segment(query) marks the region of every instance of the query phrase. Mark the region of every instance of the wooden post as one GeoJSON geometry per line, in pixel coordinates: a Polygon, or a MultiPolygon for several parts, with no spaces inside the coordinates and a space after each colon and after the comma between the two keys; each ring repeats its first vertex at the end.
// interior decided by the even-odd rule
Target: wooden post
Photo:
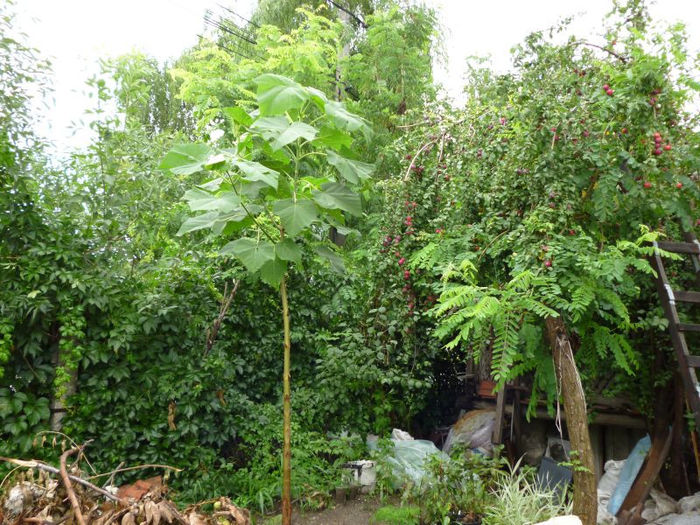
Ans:
{"type": "Polygon", "coordinates": [[[573,506],[573,513],[581,519],[583,525],[595,525],[597,518],[597,491],[593,453],[588,428],[588,419],[585,395],[575,361],[572,348],[564,324],[560,318],[548,317],[546,321],[547,334],[552,348],[556,377],[561,389],[569,437],[572,447],[572,451],[577,451],[581,469],[574,469],[573,477],[574,483],[573,506]]]}

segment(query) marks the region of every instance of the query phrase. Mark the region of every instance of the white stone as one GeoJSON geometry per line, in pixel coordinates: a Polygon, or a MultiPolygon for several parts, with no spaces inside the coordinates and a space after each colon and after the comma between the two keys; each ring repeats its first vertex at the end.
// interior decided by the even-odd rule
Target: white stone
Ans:
{"type": "Polygon", "coordinates": [[[583,525],[579,517],[572,515],[563,516],[552,518],[544,522],[541,522],[535,525],[583,525]]]}

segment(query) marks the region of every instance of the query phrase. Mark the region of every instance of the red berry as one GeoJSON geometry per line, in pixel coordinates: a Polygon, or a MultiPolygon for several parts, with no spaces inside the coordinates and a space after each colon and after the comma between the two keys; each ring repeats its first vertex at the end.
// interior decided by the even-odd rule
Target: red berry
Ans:
{"type": "Polygon", "coordinates": [[[652,183],[648,181],[647,181],[643,183],[644,188],[648,189],[652,187],[652,183]]]}
{"type": "Polygon", "coordinates": [[[584,130],[583,133],[584,137],[588,137],[590,136],[590,132],[588,130],[584,130]]]}
{"type": "Polygon", "coordinates": [[[410,154],[406,154],[405,157],[406,160],[410,160],[412,159],[412,155],[410,154]]]}
{"type": "Polygon", "coordinates": [[[610,88],[611,87],[607,84],[604,84],[603,86],[603,90],[607,92],[610,88]]]}
{"type": "Polygon", "coordinates": [[[405,270],[404,273],[404,279],[409,279],[410,277],[410,272],[409,270],[405,270]]]}
{"type": "Polygon", "coordinates": [[[664,150],[669,151],[673,148],[672,147],[670,144],[667,144],[664,146],[664,150]]]}
{"type": "Polygon", "coordinates": [[[653,136],[654,136],[655,139],[661,139],[662,136],[661,135],[659,132],[655,132],[653,136]]]}
{"type": "Polygon", "coordinates": [[[544,262],[544,266],[549,268],[550,267],[552,266],[552,261],[550,260],[545,260],[544,262]]]}
{"type": "Polygon", "coordinates": [[[656,148],[653,152],[653,154],[657,156],[662,154],[662,150],[658,148],[656,148]]]}
{"type": "Polygon", "coordinates": [[[614,90],[612,89],[608,89],[606,92],[608,96],[612,96],[614,94],[614,90]]]}
{"type": "Polygon", "coordinates": [[[557,128],[555,127],[553,127],[551,128],[550,129],[551,132],[556,132],[557,130],[557,128]]]}
{"type": "Polygon", "coordinates": [[[575,230],[573,229],[569,229],[569,235],[573,236],[574,234],[575,236],[575,230]]]}
{"type": "Polygon", "coordinates": [[[435,231],[436,234],[441,234],[442,232],[443,231],[439,228],[438,227],[435,231]]]}
{"type": "Polygon", "coordinates": [[[622,134],[626,134],[628,133],[628,129],[625,127],[623,127],[621,131],[622,134]]]}
{"type": "Polygon", "coordinates": [[[676,188],[681,189],[683,186],[684,185],[680,182],[677,182],[676,184],[676,188]]]}
{"type": "Polygon", "coordinates": [[[404,259],[403,257],[398,260],[398,263],[400,266],[404,264],[405,262],[405,257],[404,259]]]}

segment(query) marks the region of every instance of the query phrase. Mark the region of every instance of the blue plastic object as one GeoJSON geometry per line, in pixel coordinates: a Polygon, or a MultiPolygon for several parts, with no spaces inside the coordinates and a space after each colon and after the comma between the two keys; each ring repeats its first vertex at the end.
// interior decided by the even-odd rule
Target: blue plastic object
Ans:
{"type": "Polygon", "coordinates": [[[626,460],[621,470],[619,480],[611,497],[608,504],[608,512],[614,516],[616,515],[636,478],[651,447],[651,441],[648,435],[639,440],[626,460]]]}

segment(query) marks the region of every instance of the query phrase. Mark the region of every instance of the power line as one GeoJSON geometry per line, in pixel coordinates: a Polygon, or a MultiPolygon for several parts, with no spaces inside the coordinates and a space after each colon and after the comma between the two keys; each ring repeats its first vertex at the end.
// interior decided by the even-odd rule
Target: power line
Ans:
{"type": "Polygon", "coordinates": [[[217,3],[218,6],[235,16],[241,19],[249,24],[254,26],[255,27],[260,28],[260,26],[237,13],[229,8],[228,8],[221,4],[217,3]]]}
{"type": "Polygon", "coordinates": [[[360,17],[355,14],[350,10],[342,6],[333,0],[327,0],[338,9],[344,12],[350,16],[358,22],[363,29],[367,29],[367,24],[360,17]]]}

